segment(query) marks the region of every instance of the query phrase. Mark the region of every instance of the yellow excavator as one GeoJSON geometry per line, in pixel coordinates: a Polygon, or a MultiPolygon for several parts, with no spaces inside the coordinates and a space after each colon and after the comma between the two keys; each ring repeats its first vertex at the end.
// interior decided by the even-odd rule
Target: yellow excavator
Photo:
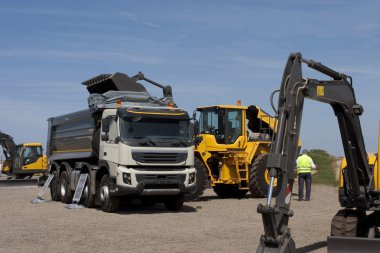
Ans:
{"type": "Polygon", "coordinates": [[[330,104],[338,121],[340,133],[346,159],[346,164],[343,169],[339,191],[339,201],[342,208],[333,217],[331,225],[331,234],[327,239],[328,253],[349,252],[359,252],[374,253],[380,251],[380,196],[379,163],[378,154],[373,156],[367,154],[359,118],[363,112],[363,107],[357,103],[351,77],[333,70],[316,61],[304,59],[300,53],[294,53],[289,56],[284,72],[280,88],[273,93],[279,92],[278,105],[276,109],[278,121],[273,142],[268,156],[266,165],[269,170],[270,182],[266,203],[258,205],[257,210],[262,216],[264,231],[257,249],[256,253],[291,253],[296,252],[295,244],[288,226],[289,220],[294,214],[290,208],[291,200],[291,191],[287,176],[294,171],[294,163],[297,157],[297,145],[300,133],[304,99],[308,98],[317,101],[330,104]],[[327,81],[310,78],[303,78],[302,64],[330,77],[327,81]],[[274,206],[272,202],[273,192],[275,179],[277,182],[277,195],[274,206]]]}
{"type": "Polygon", "coordinates": [[[241,101],[237,101],[237,105],[222,105],[206,106],[197,108],[197,113],[194,115],[195,121],[195,167],[197,171],[196,180],[196,186],[188,196],[188,199],[196,199],[203,194],[203,192],[209,182],[215,193],[222,198],[235,197],[243,197],[249,190],[254,197],[265,197],[269,186],[269,175],[265,166],[267,154],[270,149],[271,141],[276,122],[276,119],[272,117],[258,106],[242,106],[241,101]],[[199,113],[199,118],[195,116],[199,113]]]}
{"type": "Polygon", "coordinates": [[[42,143],[25,143],[16,145],[11,136],[0,131],[0,146],[2,147],[5,158],[1,171],[1,173],[7,175],[10,180],[11,178],[18,179],[31,178],[34,174],[47,172],[48,167],[47,162],[47,157],[43,153],[42,143]]]}

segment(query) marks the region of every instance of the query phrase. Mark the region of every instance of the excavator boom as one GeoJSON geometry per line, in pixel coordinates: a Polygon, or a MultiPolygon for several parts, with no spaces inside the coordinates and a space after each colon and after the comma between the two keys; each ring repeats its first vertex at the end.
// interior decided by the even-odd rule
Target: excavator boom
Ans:
{"type": "Polygon", "coordinates": [[[337,72],[315,61],[303,59],[301,53],[294,53],[289,56],[282,79],[278,102],[278,122],[270,152],[267,161],[267,167],[270,171],[271,183],[267,199],[266,205],[259,204],[257,211],[262,214],[264,229],[265,233],[262,237],[257,252],[295,252],[295,245],[288,227],[288,222],[293,213],[290,208],[291,200],[291,193],[288,178],[294,178],[293,170],[296,166],[297,148],[301,126],[304,98],[310,99],[325,103],[330,104],[337,118],[347,163],[347,171],[345,181],[346,192],[347,196],[344,208],[348,209],[355,208],[353,213],[357,214],[378,208],[379,201],[374,201],[373,192],[373,182],[368,163],[359,117],[364,110],[356,101],[351,77],[337,72]],[[302,73],[302,62],[312,68],[332,78],[328,80],[304,79],[302,73]],[[274,206],[271,203],[273,182],[277,177],[279,192],[274,206]]]}

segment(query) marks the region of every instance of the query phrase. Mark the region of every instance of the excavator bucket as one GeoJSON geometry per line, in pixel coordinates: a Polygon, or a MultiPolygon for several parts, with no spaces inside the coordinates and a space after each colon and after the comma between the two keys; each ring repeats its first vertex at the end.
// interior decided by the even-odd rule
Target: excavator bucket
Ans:
{"type": "Polygon", "coordinates": [[[378,253],[380,250],[380,239],[378,238],[369,238],[351,237],[329,236],[327,240],[328,253],[355,253],[359,252],[372,253],[378,253]]]}

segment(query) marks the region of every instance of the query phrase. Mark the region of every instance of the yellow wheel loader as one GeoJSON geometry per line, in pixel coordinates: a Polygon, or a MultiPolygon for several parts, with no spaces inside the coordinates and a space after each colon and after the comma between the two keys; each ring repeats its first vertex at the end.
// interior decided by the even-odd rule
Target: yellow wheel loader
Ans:
{"type": "Polygon", "coordinates": [[[196,182],[196,186],[192,192],[188,195],[188,199],[196,199],[202,195],[209,181],[215,193],[222,198],[235,197],[244,197],[249,190],[255,197],[265,197],[269,186],[269,175],[265,166],[267,154],[270,149],[272,135],[276,123],[276,119],[272,117],[260,108],[256,106],[241,106],[240,100],[236,105],[216,105],[196,108],[200,118],[195,121],[195,167],[197,171],[196,182]]]}
{"type": "Polygon", "coordinates": [[[0,146],[2,147],[5,158],[1,171],[2,174],[8,175],[9,178],[22,179],[33,176],[34,174],[47,172],[48,167],[47,162],[47,157],[43,153],[42,143],[25,143],[16,145],[11,136],[0,131],[0,146]]]}

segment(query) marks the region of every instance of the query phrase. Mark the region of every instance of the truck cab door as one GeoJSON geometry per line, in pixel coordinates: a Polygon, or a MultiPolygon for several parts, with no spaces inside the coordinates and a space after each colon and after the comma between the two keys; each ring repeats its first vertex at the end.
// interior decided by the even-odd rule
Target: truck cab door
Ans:
{"type": "Polygon", "coordinates": [[[119,157],[118,150],[118,143],[120,139],[118,124],[119,119],[115,116],[108,116],[102,120],[101,142],[100,149],[100,158],[116,165],[118,164],[119,157]]]}

